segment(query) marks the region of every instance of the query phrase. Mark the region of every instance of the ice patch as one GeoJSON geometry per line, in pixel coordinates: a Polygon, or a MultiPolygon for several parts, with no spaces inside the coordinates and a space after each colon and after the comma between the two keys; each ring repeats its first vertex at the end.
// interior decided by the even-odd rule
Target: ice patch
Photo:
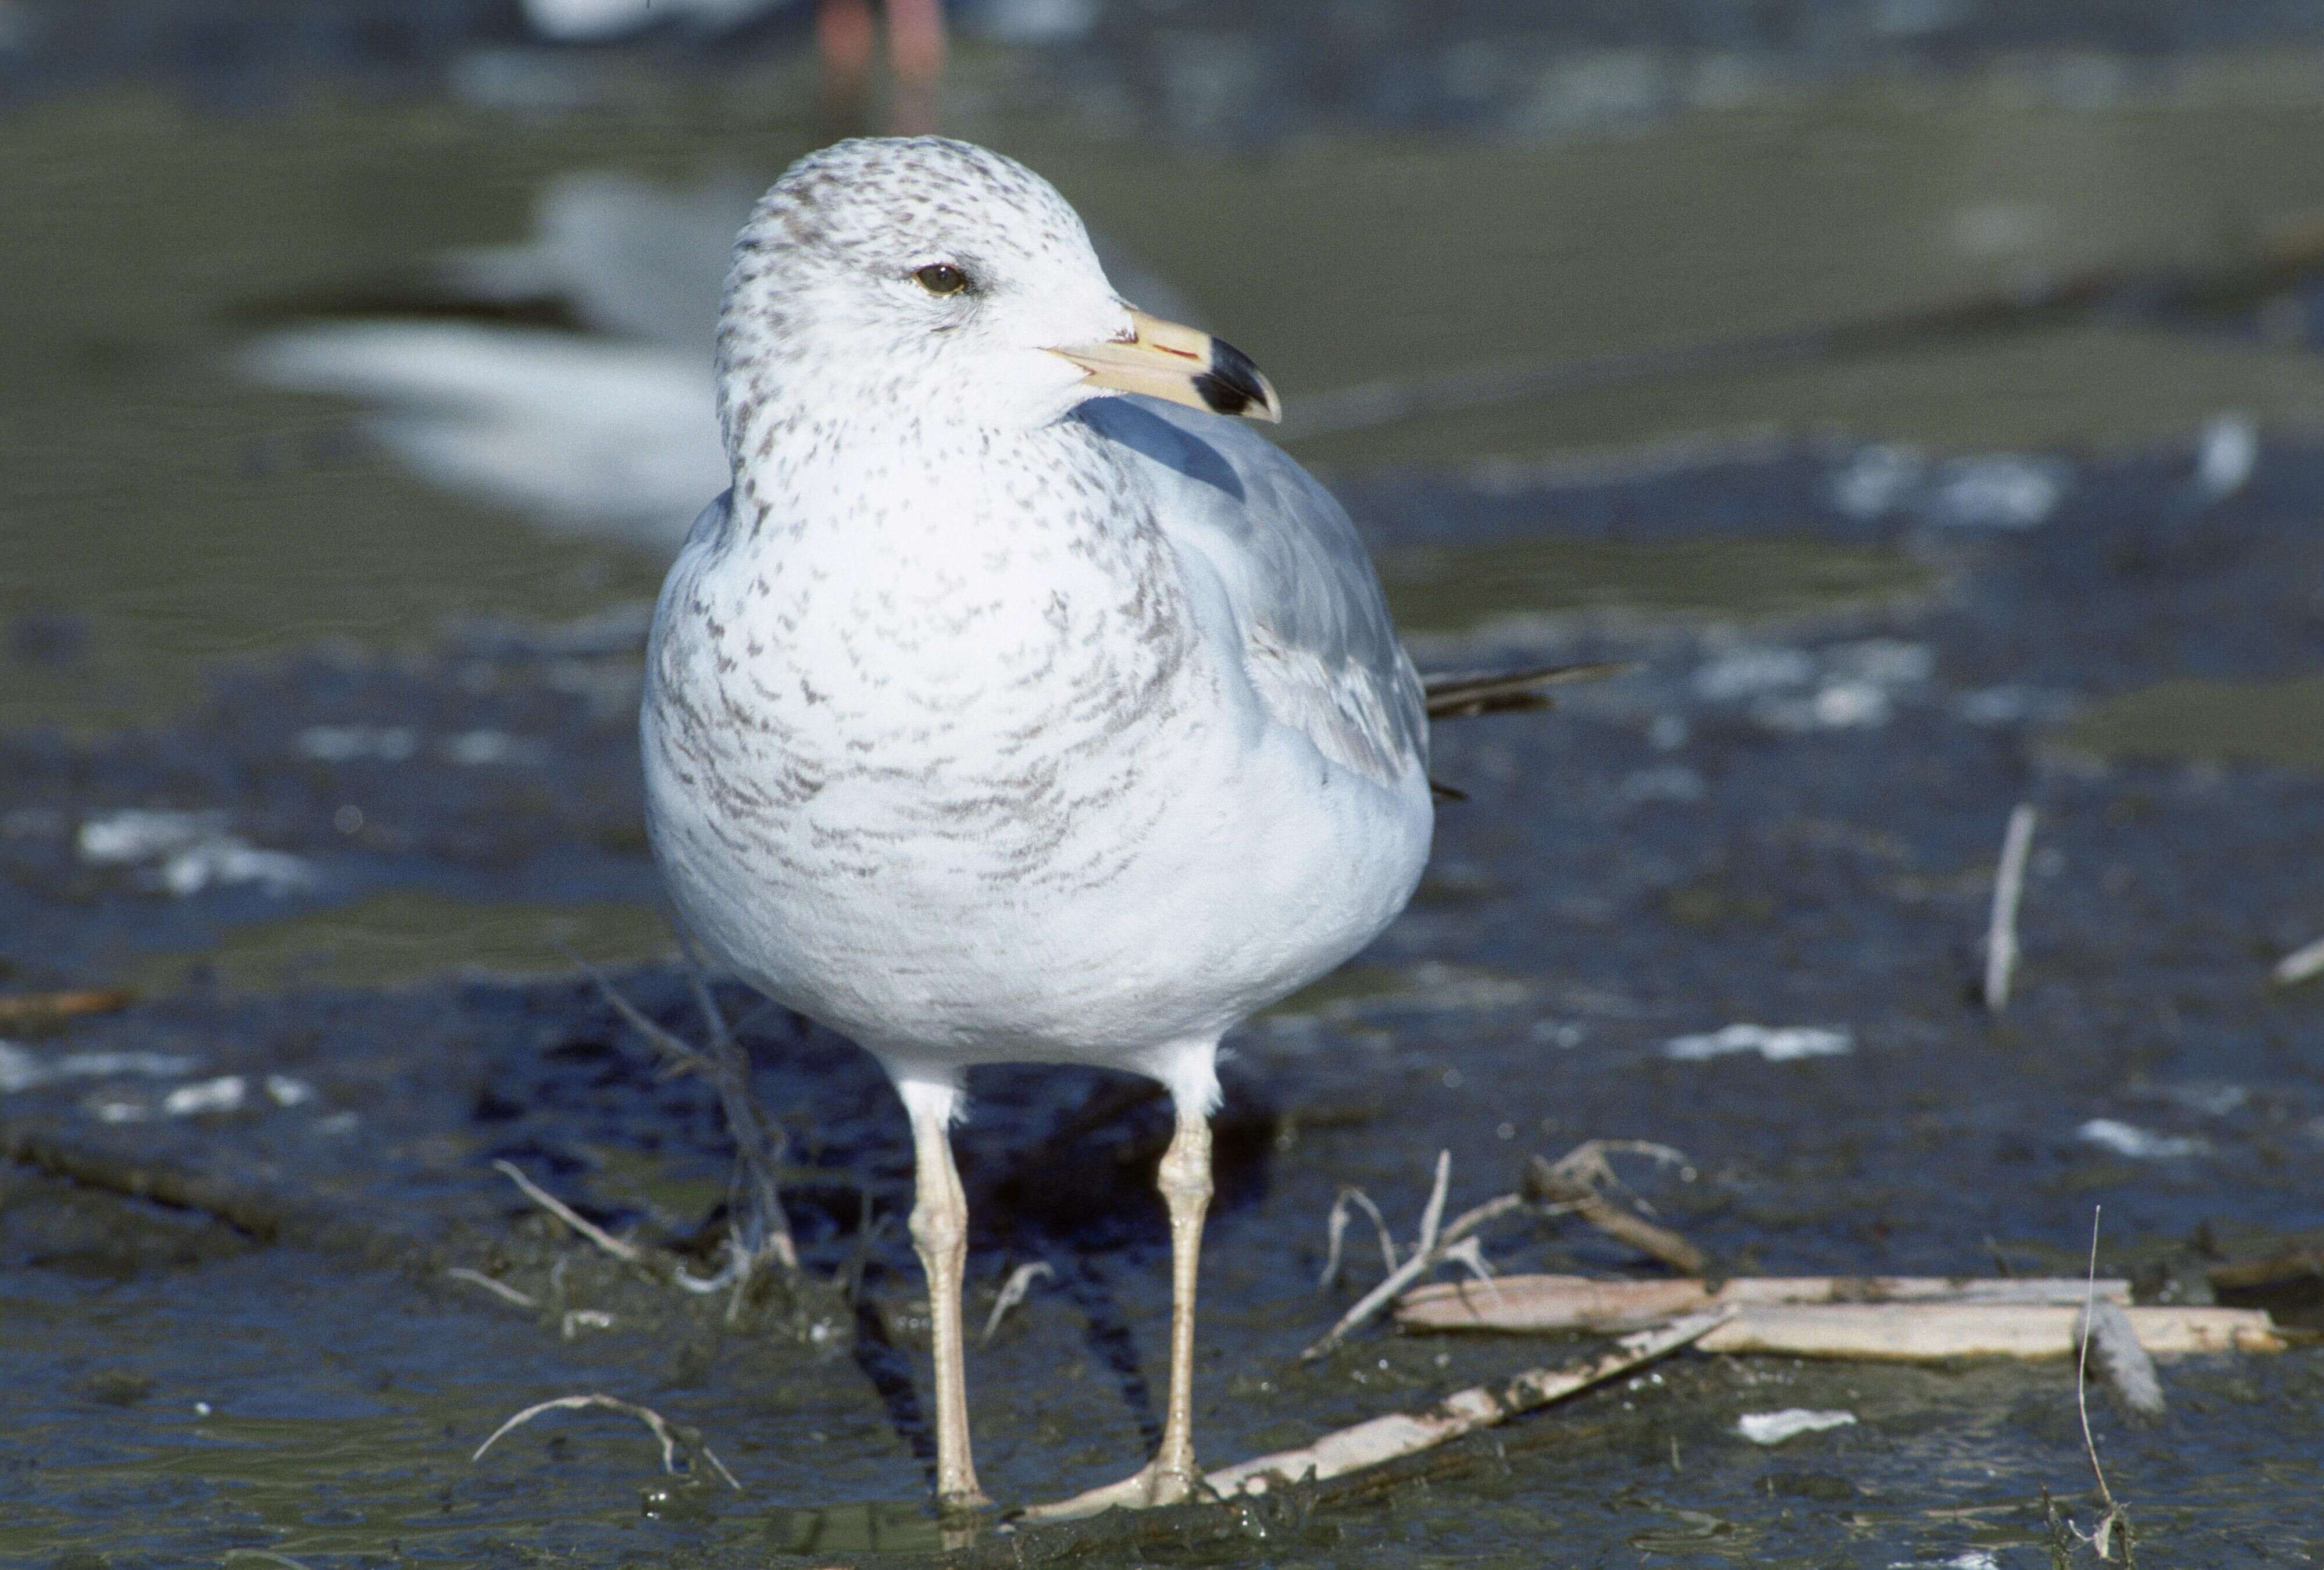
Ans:
{"type": "Polygon", "coordinates": [[[231,1075],[180,1085],[168,1093],[161,1106],[166,1115],[181,1116],[239,1111],[247,1096],[247,1082],[242,1075],[231,1075]]]}
{"type": "Polygon", "coordinates": [[[1863,640],[1812,650],[1774,646],[1743,646],[1724,650],[1697,670],[1692,683],[1698,697],[1710,703],[1748,701],[1752,717],[1768,729],[1794,733],[1880,726],[1890,719],[1898,692],[1927,683],[1936,672],[1936,653],[1928,644],[1886,638],[1863,640]]]}
{"type": "Polygon", "coordinates": [[[2209,1142],[2198,1137],[2163,1135],[2115,1119],[2094,1119],[2084,1122],[2077,1130],[2077,1138],[2131,1159],[2155,1159],[2184,1158],[2208,1153],[2210,1148],[2209,1142]]]}
{"type": "Polygon", "coordinates": [[[222,812],[167,809],[128,808],[83,821],[76,845],[82,860],[96,865],[126,864],[153,860],[222,833],[227,817],[222,812]]]}
{"type": "Polygon", "coordinates": [[[2238,413],[2227,413],[2216,417],[2205,426],[2199,444],[2195,484],[2212,501],[2221,500],[2244,488],[2256,466],[2259,445],[2257,429],[2249,418],[2238,413]]]}
{"type": "Polygon", "coordinates": [[[1895,639],[1878,638],[1832,645],[1821,651],[1826,670],[1834,675],[1886,687],[1911,685],[1928,681],[1936,672],[1936,653],[1931,645],[1895,639]]]}
{"type": "Polygon", "coordinates": [[[0,1094],[13,1094],[63,1079],[80,1077],[100,1078],[135,1076],[163,1077],[183,1074],[194,1066],[196,1059],[185,1056],[140,1051],[88,1051],[68,1054],[48,1063],[17,1044],[0,1040],[0,1094]]]}
{"type": "Polygon", "coordinates": [[[2001,454],[1960,457],[1933,466],[1919,450],[1908,447],[1879,446],[1862,448],[1834,472],[1828,485],[1832,505],[1845,515],[1863,522],[1910,511],[1934,523],[1959,527],[2029,529],[2046,522],[2071,488],[2074,471],[2061,460],[2030,455],[2001,454]]]}
{"type": "Polygon", "coordinates": [[[1833,505],[1845,515],[1863,522],[1902,510],[1919,488],[1927,466],[1923,454],[1909,447],[1883,445],[1863,448],[1832,476],[1829,490],[1833,505]]]}
{"type": "Polygon", "coordinates": [[[313,868],[301,858],[286,852],[259,849],[234,836],[222,836],[171,855],[154,876],[159,885],[176,897],[187,897],[210,887],[258,883],[267,894],[278,897],[312,887],[318,881],[313,868]]]}
{"type": "Polygon", "coordinates": [[[1777,1445],[1803,1433],[1817,1432],[1857,1424],[1855,1414],[1845,1410],[1815,1410],[1794,1408],[1766,1412],[1745,1414],[1738,1419],[1738,1430],[1748,1441],[1763,1445],[1777,1445]]]}
{"type": "Polygon", "coordinates": [[[1810,1057],[1846,1055],[1853,1050],[1852,1034],[1843,1030],[1816,1027],[1772,1028],[1739,1022],[1710,1033],[1683,1036],[1670,1040],[1665,1048],[1666,1056],[1681,1061],[1702,1061],[1720,1057],[1756,1051],[1770,1063],[1810,1057]]]}
{"type": "Polygon", "coordinates": [[[2073,476],[2068,465],[2054,459],[2007,454],[1952,460],[1941,466],[1920,510],[1933,522],[1958,527],[2025,530],[2045,523],[2070,490],[2073,476]]]}
{"type": "Polygon", "coordinates": [[[1752,717],[1771,730],[1803,733],[1821,730],[1872,727],[1886,724],[1892,710],[1888,693],[1880,686],[1867,681],[1844,681],[1827,686],[1807,698],[1764,698],[1752,706],[1752,717]]]}
{"type": "Polygon", "coordinates": [[[287,1107],[298,1105],[312,1099],[315,1094],[313,1087],[304,1082],[290,1076],[278,1074],[269,1074],[263,1082],[266,1094],[277,1106],[287,1107]]]}
{"type": "Polygon", "coordinates": [[[310,864],[290,853],[262,849],[225,830],[226,814],[217,811],[131,808],[84,820],[75,841],[81,859],[93,865],[143,865],[141,882],[182,898],[209,888],[255,883],[271,895],[281,896],[313,886],[318,880],[310,864]]]}

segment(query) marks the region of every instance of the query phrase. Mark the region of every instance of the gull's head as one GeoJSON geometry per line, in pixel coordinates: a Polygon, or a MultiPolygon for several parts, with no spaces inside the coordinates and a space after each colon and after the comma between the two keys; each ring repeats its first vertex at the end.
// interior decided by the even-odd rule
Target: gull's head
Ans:
{"type": "Polygon", "coordinates": [[[1014,161],[958,140],[923,137],[851,139],[802,158],[765,194],[738,239],[718,328],[722,411],[732,448],[762,413],[825,427],[856,410],[1020,429],[1050,423],[1092,395],[1134,391],[1230,414],[1277,419],[1275,393],[1243,355],[1205,334],[1147,316],[1119,298],[1107,280],[1078,215],[1051,184],[1014,161]]]}

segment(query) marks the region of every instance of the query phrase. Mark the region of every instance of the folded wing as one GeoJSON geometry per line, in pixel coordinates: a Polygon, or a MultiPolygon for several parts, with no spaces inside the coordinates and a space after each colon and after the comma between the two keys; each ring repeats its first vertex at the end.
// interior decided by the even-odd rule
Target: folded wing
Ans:
{"type": "Polygon", "coordinates": [[[1275,721],[1305,735],[1330,761],[1393,790],[1426,769],[1427,722],[1422,685],[1396,633],[1375,570],[1345,511],[1314,477],[1247,424],[1140,396],[1092,400],[1074,417],[1123,448],[1154,486],[1159,522],[1181,557],[1215,579],[1232,619],[1248,679],[1275,721]]]}

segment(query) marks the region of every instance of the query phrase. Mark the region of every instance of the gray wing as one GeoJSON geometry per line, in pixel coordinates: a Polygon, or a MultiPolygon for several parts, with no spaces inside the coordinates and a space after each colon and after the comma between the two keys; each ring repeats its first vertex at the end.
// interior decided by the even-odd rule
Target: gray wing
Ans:
{"type": "Polygon", "coordinates": [[[1074,416],[1119,448],[1155,489],[1160,524],[1179,552],[1198,558],[1220,584],[1236,625],[1250,684],[1277,721],[1303,734],[1328,758],[1390,788],[1425,770],[1427,726],[1422,685],[1396,633],[1373,566],[1343,508],[1311,475],[1246,423],[1142,397],[1093,399],[1074,416]]]}

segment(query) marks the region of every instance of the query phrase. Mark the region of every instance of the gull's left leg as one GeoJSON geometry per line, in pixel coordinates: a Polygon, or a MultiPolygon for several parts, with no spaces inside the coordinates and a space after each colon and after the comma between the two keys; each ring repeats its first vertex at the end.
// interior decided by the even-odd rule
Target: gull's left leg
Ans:
{"type": "Polygon", "coordinates": [[[1171,1077],[1177,1128],[1160,1165],[1157,1183],[1169,1214],[1172,1241],[1172,1300],[1169,1392],[1163,1435],[1156,1455],[1146,1467],[1130,1478],[1026,1513],[1033,1519],[1070,1519],[1120,1506],[1133,1508],[1179,1503],[1194,1497],[1202,1482],[1192,1441],[1192,1393],[1194,1311],[1200,1249],[1207,1206],[1213,1194],[1211,1110],[1218,1096],[1209,1045],[1201,1053],[1198,1071],[1171,1077]]]}
{"type": "Polygon", "coordinates": [[[1142,1474],[1148,1483],[1146,1504],[1178,1503],[1192,1497],[1200,1481],[1192,1442],[1192,1392],[1194,1312],[1200,1249],[1206,1212],[1213,1193],[1211,1128],[1206,1110],[1179,1102],[1176,1134],[1159,1166],[1158,1185],[1169,1214],[1173,1252],[1173,1289],[1169,1393],[1163,1436],[1157,1455],[1142,1474]]]}

